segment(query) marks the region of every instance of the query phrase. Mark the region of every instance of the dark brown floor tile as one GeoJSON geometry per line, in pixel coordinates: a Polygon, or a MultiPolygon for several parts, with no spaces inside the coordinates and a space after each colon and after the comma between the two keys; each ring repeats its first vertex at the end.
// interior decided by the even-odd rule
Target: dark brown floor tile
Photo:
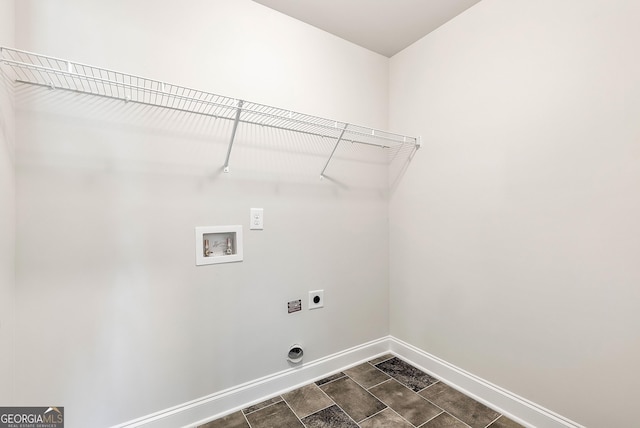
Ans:
{"type": "Polygon", "coordinates": [[[272,398],[251,406],[246,408],[242,410],[245,415],[275,403],[282,401],[282,397],[281,396],[277,396],[277,397],[272,398]]]}
{"type": "Polygon", "coordinates": [[[427,374],[398,358],[396,357],[375,365],[375,366],[414,391],[417,392],[437,382],[437,379],[427,374]]]}
{"type": "Polygon", "coordinates": [[[388,408],[375,415],[363,421],[359,424],[361,428],[413,428],[412,424],[408,422],[392,410],[388,408]]]}
{"type": "Polygon", "coordinates": [[[491,424],[488,428],[524,428],[523,426],[508,418],[503,415],[496,420],[496,421],[491,424]]]}
{"type": "Polygon", "coordinates": [[[346,377],[321,386],[321,389],[330,397],[353,419],[358,422],[378,412],[386,407],[386,406],[351,379],[346,377]]]}
{"type": "Polygon", "coordinates": [[[217,419],[213,421],[200,426],[197,428],[250,428],[242,412],[238,411],[222,418],[217,419]]]}
{"type": "Polygon", "coordinates": [[[368,363],[364,363],[344,371],[344,373],[366,389],[385,381],[389,379],[389,376],[370,364],[368,363]]]}
{"type": "Polygon", "coordinates": [[[372,360],[368,361],[370,364],[375,365],[382,362],[390,359],[395,357],[391,354],[385,354],[385,355],[378,357],[372,360]]]}
{"type": "Polygon", "coordinates": [[[499,413],[478,402],[441,382],[432,386],[419,393],[424,397],[457,418],[474,428],[484,428],[498,417],[499,413]]]}
{"type": "Polygon", "coordinates": [[[299,418],[303,418],[317,411],[335,404],[316,384],[309,384],[288,393],[283,394],[282,397],[299,418]]]}
{"type": "Polygon", "coordinates": [[[316,380],[316,385],[320,386],[338,379],[345,377],[345,374],[341,372],[335,374],[317,381],[316,380]]]}
{"type": "Polygon", "coordinates": [[[252,428],[305,428],[285,402],[280,402],[256,411],[245,416],[246,417],[252,428]]]}
{"type": "Polygon", "coordinates": [[[336,405],[333,405],[329,407],[312,414],[302,419],[304,425],[308,428],[358,428],[358,425],[343,411],[336,405]]]}
{"type": "Polygon", "coordinates": [[[369,389],[371,393],[415,426],[422,424],[442,412],[442,410],[394,379],[390,380],[374,387],[369,389]]]}
{"type": "Polygon", "coordinates": [[[421,428],[468,428],[468,425],[455,418],[447,413],[444,412],[420,427],[421,428]]]}

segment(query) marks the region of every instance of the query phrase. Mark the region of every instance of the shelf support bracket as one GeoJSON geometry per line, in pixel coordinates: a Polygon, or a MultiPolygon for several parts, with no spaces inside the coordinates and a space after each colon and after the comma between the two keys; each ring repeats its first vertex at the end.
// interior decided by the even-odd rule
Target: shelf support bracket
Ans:
{"type": "Polygon", "coordinates": [[[225,173],[229,173],[229,162],[232,149],[234,142],[239,121],[242,110],[243,100],[238,100],[237,102],[236,113],[232,130],[232,132],[229,144],[225,162],[223,170],[225,173]]]}
{"type": "Polygon", "coordinates": [[[347,130],[348,124],[345,124],[345,125],[340,134],[328,159],[327,160],[320,174],[320,179],[324,179],[325,177],[324,173],[326,170],[330,162],[333,157],[338,146],[343,138],[345,131],[347,130]]]}

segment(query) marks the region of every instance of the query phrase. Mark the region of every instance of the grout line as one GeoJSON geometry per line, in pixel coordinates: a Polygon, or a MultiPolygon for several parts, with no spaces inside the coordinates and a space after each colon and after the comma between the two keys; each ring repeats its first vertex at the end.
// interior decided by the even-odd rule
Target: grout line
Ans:
{"type": "MultiPolygon", "coordinates": [[[[373,364],[369,363],[371,367],[372,367],[376,370],[385,375],[389,378],[384,381],[380,382],[377,384],[369,388],[371,388],[376,386],[387,381],[388,380],[393,378],[392,376],[380,369],[373,364]]],[[[387,361],[386,359],[385,361],[387,361]]]]}
{"type": "Polygon", "coordinates": [[[388,382],[392,380],[396,380],[394,378],[390,377],[390,378],[383,381],[368,388],[366,389],[368,390],[372,389],[383,384],[388,382]]]}
{"type": "Polygon", "coordinates": [[[429,388],[430,388],[435,385],[442,382],[439,380],[435,380],[437,381],[433,383],[418,391],[417,393],[419,394],[429,388]]]}
{"type": "MultiPolygon", "coordinates": [[[[374,387],[378,385],[379,384],[374,385],[370,387],[366,387],[359,382],[354,378],[346,374],[346,376],[354,382],[363,389],[368,392],[369,389],[374,387]]],[[[381,382],[382,383],[385,381],[381,382]]]]}
{"type": "Polygon", "coordinates": [[[341,373],[343,373],[343,376],[337,378],[322,384],[323,385],[317,385],[317,383],[318,381],[312,383],[319,387],[321,387],[329,384],[348,376],[342,371],[338,371],[332,375],[327,376],[324,378],[322,379],[325,379],[334,375],[341,373]]]}
{"type": "MultiPolygon", "coordinates": [[[[345,376],[334,380],[336,381],[342,379],[346,377],[360,387],[367,393],[376,400],[382,404],[386,406],[385,409],[382,409],[378,412],[376,414],[390,407],[383,402],[372,394],[365,388],[345,373],[345,376]]],[[[359,428],[361,422],[369,418],[373,415],[367,417],[363,419],[359,422],[354,419],[334,400],[321,388],[320,389],[327,397],[333,401],[335,405],[351,419],[359,428]]],[[[321,386],[327,385],[335,381],[333,381],[321,386]]]]}
{"type": "Polygon", "coordinates": [[[499,419],[504,415],[500,414],[499,413],[498,417],[497,417],[487,425],[486,424],[486,428],[488,428],[499,419]]]}
{"type": "Polygon", "coordinates": [[[466,423],[460,419],[458,418],[454,415],[448,412],[445,413],[449,414],[452,417],[459,421],[465,425],[469,427],[470,425],[466,423]]]}
{"type": "MultiPolygon", "coordinates": [[[[386,403],[381,399],[373,394],[368,390],[388,382],[394,381],[418,396],[420,398],[432,404],[432,403],[421,396],[406,385],[394,378],[390,376],[389,378],[384,381],[372,386],[368,389],[366,389],[370,394],[387,407],[376,413],[376,414],[380,413],[385,410],[388,409],[395,413],[403,420],[409,423],[410,425],[415,427],[415,425],[386,403]]],[[[438,415],[444,412],[444,410],[434,404],[435,407],[441,410],[441,411],[438,415]]],[[[372,415],[366,420],[376,415],[372,415]]]]}
{"type": "Polygon", "coordinates": [[[311,416],[313,414],[317,413],[324,410],[329,409],[327,408],[334,406],[332,405],[337,405],[334,400],[331,400],[331,404],[328,405],[304,417],[311,416]]]}
{"type": "MultiPolygon", "coordinates": [[[[354,420],[343,408],[323,391],[321,390],[332,402],[333,404],[330,405],[313,413],[307,416],[310,416],[335,405],[337,408],[341,411],[351,420],[359,427],[360,427],[359,423],[354,420]]],[[[306,428],[307,425],[303,423],[303,424],[306,428]]]]}
{"type": "Polygon", "coordinates": [[[283,396],[282,399],[282,400],[289,409],[294,415],[304,428],[305,427],[307,426],[302,422],[302,420],[293,409],[289,404],[283,396]]]}
{"type": "Polygon", "coordinates": [[[335,403],[335,406],[339,409],[351,420],[359,427],[360,427],[359,423],[348,414],[338,403],[335,403]]]}
{"type": "Polygon", "coordinates": [[[372,418],[390,408],[388,406],[383,409],[367,417],[361,421],[359,422],[361,423],[366,421],[372,418]]]}
{"type": "MultiPolygon", "coordinates": [[[[333,403],[337,405],[337,403],[329,396],[328,395],[323,389],[316,385],[321,392],[333,403]]],[[[329,406],[328,406],[326,407],[331,407],[329,406]]]]}
{"type": "MultiPolygon", "coordinates": [[[[310,384],[304,386],[313,385],[332,402],[330,404],[307,415],[301,418],[297,414],[289,404],[283,396],[282,398],[283,400],[288,406],[296,416],[300,420],[302,424],[306,426],[302,421],[302,419],[312,415],[328,408],[337,403],[330,397],[318,386],[314,383],[310,383],[310,384]]],[[[302,388],[305,386],[301,387],[302,388]]]]}
{"type": "Polygon", "coordinates": [[[442,412],[430,419],[420,426],[419,428],[423,427],[428,423],[438,417],[442,415],[442,414],[446,414],[463,424],[465,427],[472,428],[471,426],[458,418],[450,413],[445,411],[442,411],[442,412]]]}
{"type": "Polygon", "coordinates": [[[444,413],[447,413],[444,410],[442,411],[426,421],[417,428],[423,427],[430,422],[444,413]]]}
{"type": "Polygon", "coordinates": [[[431,401],[425,397],[419,394],[420,393],[415,393],[417,394],[423,399],[434,406],[441,410],[443,411],[441,412],[446,412],[448,413],[444,408],[431,401]]]}
{"type": "Polygon", "coordinates": [[[366,389],[370,389],[372,388],[388,381],[392,379],[394,379],[394,377],[385,372],[374,365],[372,364],[370,364],[372,367],[378,371],[388,377],[387,378],[387,379],[374,385],[366,389]]]}
{"type": "MultiPolygon", "coordinates": [[[[391,378],[384,381],[378,384],[374,385],[369,388],[366,388],[350,376],[346,376],[368,393],[379,402],[386,406],[386,407],[382,409],[374,414],[367,417],[359,422],[355,422],[360,428],[360,423],[371,418],[387,409],[389,409],[395,412],[392,408],[379,398],[369,391],[369,389],[386,382],[392,380],[391,378]]],[[[407,420],[404,418],[398,414],[402,419],[407,420]]]]}
{"type": "Polygon", "coordinates": [[[275,396],[267,399],[262,402],[267,401],[274,398],[279,397],[281,398],[281,400],[269,404],[265,406],[250,412],[246,413],[242,410],[241,409],[242,412],[245,416],[262,410],[272,406],[279,403],[280,402],[285,400],[281,397],[283,396],[275,396]]]}
{"type": "MultiPolygon", "coordinates": [[[[408,420],[390,406],[386,405],[387,404],[379,400],[388,407],[385,408],[370,417],[365,419],[365,420],[368,419],[388,409],[394,413],[402,419],[408,423],[412,426],[415,427],[415,425],[408,420]]],[[[363,422],[364,420],[363,421],[360,422],[363,422]]]]}

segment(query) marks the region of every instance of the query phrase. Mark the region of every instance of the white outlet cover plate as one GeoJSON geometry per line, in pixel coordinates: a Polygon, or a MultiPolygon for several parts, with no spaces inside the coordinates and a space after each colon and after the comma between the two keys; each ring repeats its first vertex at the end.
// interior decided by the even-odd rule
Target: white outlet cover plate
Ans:
{"type": "Polygon", "coordinates": [[[250,208],[250,230],[264,230],[264,208],[250,208]]]}
{"type": "Polygon", "coordinates": [[[313,291],[309,291],[309,300],[308,307],[311,311],[311,309],[316,309],[324,307],[324,290],[317,290],[313,291]],[[314,299],[317,295],[320,299],[318,303],[314,303],[314,299]]]}

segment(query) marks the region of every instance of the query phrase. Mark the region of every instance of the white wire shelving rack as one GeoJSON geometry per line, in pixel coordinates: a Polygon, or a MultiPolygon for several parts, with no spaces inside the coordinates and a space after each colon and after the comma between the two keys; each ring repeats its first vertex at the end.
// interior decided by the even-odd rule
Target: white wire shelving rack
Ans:
{"type": "Polygon", "coordinates": [[[333,148],[320,174],[321,179],[325,177],[325,173],[340,143],[347,142],[379,147],[393,154],[408,149],[412,152],[418,149],[421,143],[419,138],[356,125],[229,97],[108,69],[6,47],[0,47],[0,64],[9,67],[13,72],[11,76],[16,83],[47,87],[53,90],[62,90],[119,100],[128,103],[135,103],[232,121],[233,124],[224,165],[224,172],[228,172],[237,129],[240,124],[256,125],[294,132],[329,138],[335,141],[333,148]]]}

